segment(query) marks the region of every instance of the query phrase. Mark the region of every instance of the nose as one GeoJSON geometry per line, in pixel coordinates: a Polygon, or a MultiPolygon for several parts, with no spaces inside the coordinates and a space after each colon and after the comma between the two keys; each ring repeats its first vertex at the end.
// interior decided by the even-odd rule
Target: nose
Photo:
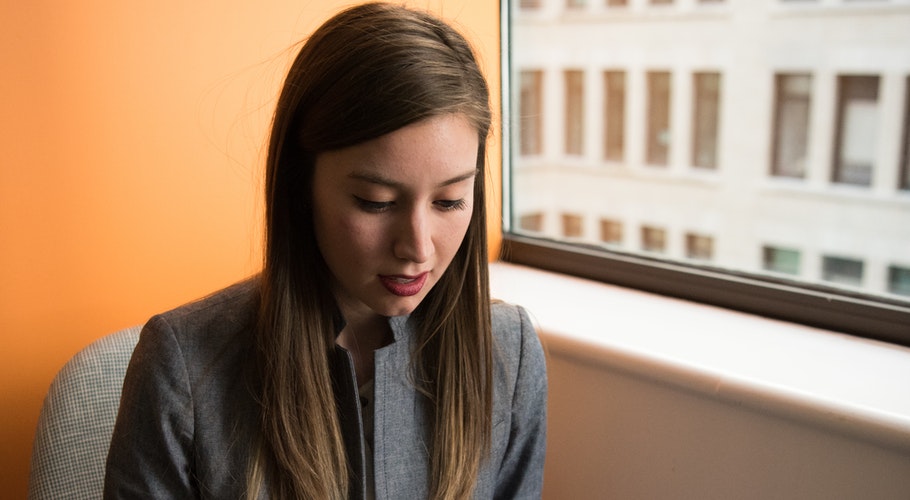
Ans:
{"type": "Polygon", "coordinates": [[[424,263],[433,255],[434,249],[431,229],[430,216],[419,209],[413,209],[403,216],[398,228],[394,244],[394,253],[397,258],[417,263],[424,263]]]}

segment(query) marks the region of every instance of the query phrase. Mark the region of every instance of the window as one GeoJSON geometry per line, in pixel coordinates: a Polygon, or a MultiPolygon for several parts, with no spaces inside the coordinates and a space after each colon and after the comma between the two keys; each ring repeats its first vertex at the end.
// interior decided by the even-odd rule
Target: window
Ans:
{"type": "Polygon", "coordinates": [[[693,233],[688,233],[686,236],[686,257],[690,259],[699,260],[711,260],[713,256],[713,238],[709,236],[693,233]]]}
{"type": "Polygon", "coordinates": [[[694,73],[694,96],[692,165],[698,167],[713,169],[717,166],[718,125],[720,100],[720,86],[721,78],[719,73],[694,73]]]}
{"type": "Polygon", "coordinates": [[[578,238],[582,237],[584,233],[583,228],[583,220],[582,216],[574,214],[563,214],[562,219],[562,232],[564,237],[571,238],[578,238]]]}
{"type": "Polygon", "coordinates": [[[605,71],[604,76],[604,141],[605,159],[609,161],[621,162],[624,158],[625,101],[626,97],[625,86],[625,73],[621,71],[605,71]]]}
{"type": "Polygon", "coordinates": [[[541,232],[543,229],[543,213],[532,213],[532,214],[521,215],[519,225],[522,230],[532,232],[541,232]]]}
{"type": "Polygon", "coordinates": [[[647,110],[647,163],[651,165],[664,166],[668,165],[670,140],[670,72],[652,71],[647,74],[648,105],[647,110]]]}
{"type": "Polygon", "coordinates": [[[835,146],[833,181],[839,183],[870,186],[876,151],[877,127],[879,119],[878,96],[879,78],[875,76],[840,76],[838,82],[837,131],[835,146]]]}
{"type": "Polygon", "coordinates": [[[525,9],[535,9],[540,7],[540,0],[519,0],[519,4],[520,8],[525,9]]]}
{"type": "Polygon", "coordinates": [[[603,243],[617,245],[621,244],[623,239],[623,227],[622,222],[610,219],[601,219],[600,223],[601,231],[601,240],[603,243]]]}
{"type": "Polygon", "coordinates": [[[583,155],[584,119],[584,72],[575,70],[565,71],[565,109],[566,116],[565,131],[565,152],[570,155],[583,155]]]}
{"type": "Polygon", "coordinates": [[[586,1],[587,0],[567,0],[567,7],[571,9],[580,9],[585,7],[586,1]]]}
{"type": "Polygon", "coordinates": [[[910,190],[910,76],[907,76],[905,83],[904,102],[903,137],[903,142],[901,160],[899,171],[900,172],[899,187],[904,190],[910,190]]]}
{"type": "Polygon", "coordinates": [[[782,2],[670,2],[603,0],[584,3],[591,15],[564,15],[567,3],[554,2],[552,16],[510,8],[511,2],[503,2],[504,32],[504,122],[511,126],[504,137],[504,253],[512,262],[812,326],[910,345],[910,295],[906,294],[907,249],[910,242],[910,33],[891,7],[846,8],[846,1],[816,2],[817,7],[789,9],[782,2]],[[756,15],[767,29],[741,30],[738,21],[756,15]],[[861,14],[863,30],[842,29],[861,14]],[[749,53],[729,52],[747,46],[749,53]]]}
{"type": "Polygon", "coordinates": [[[798,275],[800,271],[800,252],[797,250],[768,246],[764,246],[762,254],[763,256],[763,269],[776,273],[792,275],[798,275]]]}
{"type": "Polygon", "coordinates": [[[910,267],[900,267],[891,265],[888,270],[888,290],[890,293],[907,296],[910,296],[910,267]]]}
{"type": "Polygon", "coordinates": [[[822,278],[823,280],[839,284],[858,287],[861,286],[863,277],[863,262],[858,260],[838,257],[829,257],[827,256],[823,258],[823,265],[822,278]]]}
{"type": "Polygon", "coordinates": [[[771,172],[773,176],[800,178],[804,178],[807,162],[812,78],[807,74],[778,74],[775,78],[775,110],[773,136],[773,151],[771,172]]]}
{"type": "Polygon", "coordinates": [[[665,251],[666,247],[666,232],[664,229],[652,226],[643,226],[641,229],[641,247],[643,251],[648,252],[661,253],[665,251]]]}
{"type": "Polygon", "coordinates": [[[542,85],[543,75],[542,71],[523,71],[520,78],[521,82],[519,107],[520,121],[520,154],[525,155],[537,155],[542,153],[542,136],[543,118],[542,85]]]}

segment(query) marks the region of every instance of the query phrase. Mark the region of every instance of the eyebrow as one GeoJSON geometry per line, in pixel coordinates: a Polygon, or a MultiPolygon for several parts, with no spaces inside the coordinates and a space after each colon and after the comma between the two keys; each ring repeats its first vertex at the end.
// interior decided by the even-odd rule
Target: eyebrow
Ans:
{"type": "MultiPolygon", "coordinates": [[[[348,177],[353,179],[389,187],[394,188],[401,189],[405,187],[403,183],[393,180],[376,173],[368,172],[352,172],[348,177]]],[[[462,182],[476,176],[480,170],[476,168],[468,172],[456,176],[440,183],[435,187],[443,187],[462,182]]]]}

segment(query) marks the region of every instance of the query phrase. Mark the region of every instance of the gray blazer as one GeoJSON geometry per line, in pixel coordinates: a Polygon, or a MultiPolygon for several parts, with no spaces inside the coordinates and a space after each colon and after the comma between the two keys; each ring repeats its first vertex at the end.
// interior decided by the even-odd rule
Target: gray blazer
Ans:
{"type": "MultiPolygon", "coordinates": [[[[144,328],[126,374],[120,408],[109,451],[104,498],[202,498],[225,499],[243,498],[252,436],[257,434],[258,410],[254,395],[255,377],[251,364],[253,348],[251,332],[257,304],[256,286],[252,280],[231,287],[202,300],[152,318],[144,328]]],[[[540,498],[545,450],[547,381],[543,350],[525,311],[517,306],[494,303],[492,313],[496,350],[494,374],[494,406],[491,456],[483,463],[474,498],[540,498]]],[[[408,379],[412,331],[407,317],[390,318],[395,342],[375,352],[374,465],[376,499],[427,498],[429,430],[422,399],[408,379]]],[[[331,364],[347,451],[354,475],[350,498],[363,498],[366,491],[361,417],[350,355],[338,346],[331,364]]]]}

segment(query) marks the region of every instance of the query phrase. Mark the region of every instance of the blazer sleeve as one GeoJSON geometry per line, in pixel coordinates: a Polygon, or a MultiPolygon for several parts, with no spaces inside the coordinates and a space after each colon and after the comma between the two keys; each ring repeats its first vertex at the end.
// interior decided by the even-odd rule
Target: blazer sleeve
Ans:
{"type": "Polygon", "coordinates": [[[193,483],[193,402],[185,359],[173,330],[162,317],[158,316],[151,319],[142,332],[126,373],[119,410],[107,459],[104,492],[104,499],[137,498],[194,498],[198,496],[193,483]]]}
{"type": "Polygon", "coordinates": [[[512,415],[509,442],[501,463],[495,491],[495,499],[540,499],[542,492],[543,474],[546,445],[547,401],[547,378],[544,352],[537,334],[526,311],[522,307],[517,307],[519,319],[520,335],[518,365],[512,403],[512,415]]]}

